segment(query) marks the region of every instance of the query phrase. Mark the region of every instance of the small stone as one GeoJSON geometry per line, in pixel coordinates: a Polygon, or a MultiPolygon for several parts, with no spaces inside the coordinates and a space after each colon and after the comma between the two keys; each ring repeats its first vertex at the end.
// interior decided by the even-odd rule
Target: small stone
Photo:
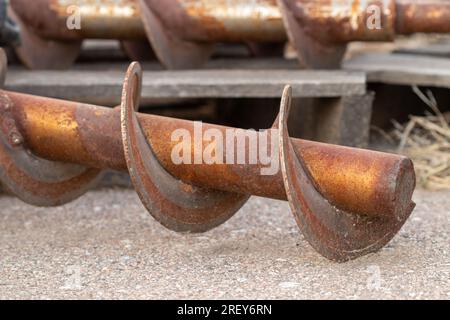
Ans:
{"type": "Polygon", "coordinates": [[[294,288],[298,287],[300,284],[296,282],[281,282],[279,285],[279,287],[287,289],[294,288]]]}
{"type": "Polygon", "coordinates": [[[22,136],[17,133],[13,133],[11,136],[11,140],[12,144],[16,146],[21,144],[23,143],[23,139],[22,136]]]}
{"type": "Polygon", "coordinates": [[[100,206],[95,206],[94,209],[95,214],[96,213],[100,213],[102,211],[102,207],[100,206]]]}

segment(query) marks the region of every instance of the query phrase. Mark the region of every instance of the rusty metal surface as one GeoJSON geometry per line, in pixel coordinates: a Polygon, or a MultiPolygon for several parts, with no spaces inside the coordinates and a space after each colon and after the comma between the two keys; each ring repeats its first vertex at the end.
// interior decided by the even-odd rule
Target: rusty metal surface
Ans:
{"type": "Polygon", "coordinates": [[[292,1],[286,0],[277,0],[284,18],[287,33],[290,41],[297,53],[297,57],[302,68],[330,69],[339,67],[346,51],[346,44],[336,43],[331,44],[326,42],[315,39],[313,34],[308,34],[304,27],[295,16],[290,5],[292,5],[292,1]]]}
{"type": "Polygon", "coordinates": [[[432,33],[450,33],[450,2],[447,0],[396,0],[396,10],[397,14],[396,29],[398,33],[406,35],[419,32],[432,33]]]}
{"type": "Polygon", "coordinates": [[[41,38],[64,41],[73,40],[80,40],[85,38],[104,39],[126,39],[130,40],[145,39],[145,35],[136,1],[132,0],[37,0],[31,1],[27,0],[10,0],[12,10],[19,16],[23,23],[33,30],[41,38]],[[79,28],[72,27],[71,23],[78,22],[70,17],[76,17],[77,13],[80,17],[80,23],[79,28]]]}
{"type": "Polygon", "coordinates": [[[220,225],[233,216],[248,200],[249,196],[197,187],[186,183],[174,177],[162,167],[151,147],[152,141],[147,139],[141,128],[135,112],[139,107],[139,99],[142,86],[142,72],[138,64],[132,64],[129,69],[125,81],[121,110],[121,121],[123,145],[128,168],[133,184],[142,202],[153,217],[163,225],[172,230],[180,232],[204,232],[220,225]]]}
{"type": "Polygon", "coordinates": [[[14,11],[9,10],[11,16],[20,28],[21,40],[20,44],[15,47],[15,52],[23,64],[30,69],[66,69],[74,63],[80,53],[82,44],[80,40],[60,41],[49,39],[45,39],[41,37],[25,23],[24,24],[14,11]]]}
{"type": "Polygon", "coordinates": [[[295,19],[303,32],[314,40],[324,43],[343,43],[351,41],[392,41],[395,35],[395,0],[371,0],[367,1],[353,0],[317,0],[313,1],[309,0],[281,0],[295,19]],[[372,8],[379,8],[380,20],[381,25],[379,26],[369,24],[370,17],[375,12],[369,9],[372,8]]]}
{"type": "Polygon", "coordinates": [[[102,0],[13,0],[8,13],[19,26],[21,31],[21,43],[15,47],[16,52],[22,62],[30,69],[67,69],[72,65],[80,54],[82,42],[85,38],[137,40],[142,40],[146,37],[135,1],[129,0],[120,0],[116,1],[102,0]],[[69,17],[76,12],[80,14],[80,26],[75,28],[68,28],[69,17]]]}
{"type": "MultiPolygon", "coordinates": [[[[88,167],[109,168],[120,170],[127,170],[120,133],[120,118],[118,110],[87,105],[8,92],[8,96],[15,104],[18,111],[16,119],[29,148],[40,157],[57,161],[79,163],[88,167]],[[75,122],[77,127],[71,127],[64,124],[75,122]]],[[[331,145],[296,139],[292,140],[297,151],[302,154],[309,169],[320,189],[331,201],[341,208],[368,214],[392,214],[395,210],[397,190],[404,188],[403,173],[398,169],[406,159],[400,156],[364,150],[331,145]]],[[[272,177],[260,175],[261,165],[254,165],[247,167],[239,165],[175,165],[171,158],[171,151],[178,142],[172,142],[171,137],[172,132],[177,129],[187,130],[193,136],[193,122],[156,116],[139,114],[138,118],[147,139],[152,142],[152,148],[163,167],[173,175],[188,183],[231,192],[236,192],[286,200],[286,196],[281,174],[272,177]]],[[[224,133],[227,128],[215,125],[203,124],[203,130],[216,129],[224,133]]],[[[238,136],[243,137],[247,133],[244,129],[238,136]]]]}
{"type": "MultiPolygon", "coordinates": [[[[117,110],[52,99],[42,98],[17,93],[7,92],[9,97],[20,111],[17,115],[17,121],[30,149],[42,158],[58,161],[79,163],[89,167],[127,170],[120,133],[120,117],[117,110]],[[66,123],[77,123],[76,127],[67,126],[66,123]]],[[[296,139],[292,140],[297,151],[302,154],[309,169],[320,190],[335,204],[340,208],[368,214],[394,214],[399,189],[411,190],[411,186],[404,187],[407,179],[399,168],[407,159],[400,156],[364,150],[331,145],[296,139]]],[[[254,165],[246,167],[239,165],[175,165],[171,158],[171,153],[177,142],[172,142],[171,133],[177,129],[187,130],[193,136],[194,132],[193,123],[190,121],[140,114],[138,118],[147,139],[152,142],[152,148],[163,167],[173,175],[186,182],[220,190],[287,200],[281,174],[272,177],[260,175],[261,165],[254,165]]],[[[226,127],[203,124],[203,131],[211,129],[219,130],[225,134],[226,127]]],[[[238,132],[238,137],[245,137],[247,131],[238,132]]]]}
{"type": "MultiPolygon", "coordinates": [[[[161,63],[168,69],[186,69],[198,67],[205,63],[213,52],[213,45],[208,43],[202,43],[183,39],[175,32],[161,21],[161,16],[157,15],[146,0],[137,0],[139,4],[142,16],[142,20],[149,40],[156,55],[161,63]]],[[[158,1],[154,4],[163,11],[175,14],[174,8],[166,8],[167,4],[173,3],[172,1],[164,2],[158,1]]],[[[173,20],[174,23],[179,20],[173,20]]],[[[189,26],[184,27],[189,28],[189,26]]]]}
{"type": "MultiPolygon", "coordinates": [[[[262,162],[230,165],[226,160],[221,163],[177,166],[171,158],[174,140],[169,137],[177,129],[190,126],[195,131],[194,122],[137,114],[142,86],[142,72],[138,63],[132,63],[124,82],[120,119],[118,111],[104,108],[1,91],[0,108],[0,181],[6,189],[28,203],[45,206],[59,205],[78,197],[94,185],[103,168],[128,169],[137,192],[148,211],[167,228],[182,232],[204,232],[228,220],[247,200],[249,196],[266,192],[268,197],[288,200],[300,228],[315,249],[327,258],[337,261],[347,261],[377,250],[383,246],[397,233],[412,211],[414,204],[411,199],[415,186],[414,168],[411,161],[404,157],[347,148],[304,142],[288,138],[287,123],[291,94],[290,87],[284,92],[279,119],[279,130],[270,131],[277,135],[280,153],[274,156],[281,164],[281,172],[277,175],[265,175],[261,174],[262,162]]],[[[204,154],[206,146],[196,147],[194,143],[190,148],[192,155],[204,154]]],[[[249,145],[244,144],[246,155],[253,151],[249,145]]],[[[229,128],[216,126],[215,130],[220,133],[229,128]]],[[[249,131],[239,130],[244,139],[249,131]]],[[[272,144],[269,150],[278,150],[272,144]]]]}
{"type": "Polygon", "coordinates": [[[275,0],[254,0],[250,1],[234,0],[169,0],[165,1],[151,0],[144,0],[145,4],[153,13],[159,17],[164,25],[181,38],[192,41],[236,42],[245,41],[282,42],[287,40],[280,11],[275,0]]]}
{"type": "Polygon", "coordinates": [[[0,117],[1,121],[0,142],[0,180],[2,187],[19,198],[28,203],[39,206],[55,206],[64,204],[77,198],[93,187],[96,183],[101,171],[97,169],[91,169],[78,165],[49,161],[38,157],[29,152],[22,135],[13,115],[14,111],[14,104],[6,94],[0,94],[0,117]]]}
{"type": "MultiPolygon", "coordinates": [[[[287,87],[283,94],[279,122],[279,136],[281,163],[284,184],[291,209],[302,232],[307,240],[319,253],[331,260],[342,262],[373,252],[377,251],[390,241],[398,232],[410,215],[415,205],[411,201],[397,207],[393,215],[389,216],[376,216],[360,215],[336,208],[332,203],[319,192],[314,180],[308,171],[302,153],[296,152],[288,132],[288,117],[291,105],[291,88],[287,87]]],[[[412,175],[414,171],[411,162],[404,161],[402,169],[412,175]]],[[[413,188],[407,188],[410,193],[405,196],[411,200],[413,188]]]]}
{"type": "MultiPolygon", "coordinates": [[[[29,203],[40,206],[52,206],[61,205],[77,198],[96,185],[100,178],[101,170],[95,169],[89,169],[79,165],[50,161],[37,157],[30,152],[14,114],[18,111],[13,101],[10,100],[9,96],[2,93],[0,97],[0,187],[29,203]]],[[[7,59],[4,50],[0,50],[0,87],[3,86],[7,71],[7,59]]]]}
{"type": "MultiPolygon", "coordinates": [[[[345,53],[347,43],[353,41],[392,41],[396,34],[409,34],[417,32],[432,32],[447,33],[450,29],[450,2],[443,0],[422,1],[404,0],[255,0],[251,1],[239,0],[138,0],[102,1],[90,0],[35,0],[30,3],[28,0],[12,0],[11,5],[22,22],[36,34],[26,36],[25,41],[48,43],[48,39],[60,42],[67,41],[79,41],[85,38],[99,38],[140,41],[148,40],[160,61],[168,68],[175,69],[196,68],[205,62],[212,53],[213,44],[217,42],[245,42],[282,43],[289,39],[296,49],[301,66],[305,68],[325,69],[338,68],[345,53]],[[81,15],[82,27],[72,31],[66,25],[73,5],[78,7],[81,15]]],[[[42,45],[34,44],[28,49],[41,48],[44,55],[52,56],[51,49],[42,45]]],[[[64,56],[55,49],[53,56],[64,60],[64,56]]],[[[135,57],[145,57],[145,55],[131,54],[135,57]]]]}

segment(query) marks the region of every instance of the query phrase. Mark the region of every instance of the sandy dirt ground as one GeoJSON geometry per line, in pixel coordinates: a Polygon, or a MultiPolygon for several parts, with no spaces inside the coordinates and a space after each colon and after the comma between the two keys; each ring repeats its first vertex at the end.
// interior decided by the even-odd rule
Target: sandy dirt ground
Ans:
{"type": "Polygon", "coordinates": [[[230,221],[209,233],[198,235],[179,235],[166,230],[149,216],[132,190],[107,189],[91,192],[77,201],[63,207],[48,209],[31,207],[14,198],[0,195],[0,299],[79,299],[133,298],[154,299],[243,299],[379,299],[450,299],[450,192],[436,192],[416,191],[417,208],[403,229],[389,245],[379,252],[345,264],[332,263],[318,255],[307,243],[299,232],[285,202],[254,198],[230,221]]]}

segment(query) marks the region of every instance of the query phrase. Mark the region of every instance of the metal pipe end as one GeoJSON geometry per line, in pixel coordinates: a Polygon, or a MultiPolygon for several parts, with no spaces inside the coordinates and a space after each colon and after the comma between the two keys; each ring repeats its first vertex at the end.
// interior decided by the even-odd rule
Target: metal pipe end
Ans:
{"type": "Polygon", "coordinates": [[[281,103],[279,119],[279,134],[280,154],[283,179],[289,204],[299,227],[308,242],[323,256],[333,261],[344,262],[378,251],[388,243],[398,232],[410,215],[414,207],[411,199],[415,184],[415,178],[411,160],[404,158],[399,163],[399,169],[395,178],[395,196],[393,200],[396,204],[396,212],[392,215],[366,216],[356,212],[341,210],[336,207],[318,191],[316,184],[306,165],[302,154],[295,150],[288,132],[288,120],[292,97],[292,90],[288,85],[284,90],[281,103]]]}
{"type": "Polygon", "coordinates": [[[411,200],[416,186],[416,178],[414,166],[412,160],[406,157],[402,157],[402,161],[399,161],[398,168],[398,172],[396,180],[395,192],[396,198],[394,199],[395,207],[395,214],[398,221],[402,221],[408,218],[412,211],[410,209],[415,207],[415,203],[411,200]]]}

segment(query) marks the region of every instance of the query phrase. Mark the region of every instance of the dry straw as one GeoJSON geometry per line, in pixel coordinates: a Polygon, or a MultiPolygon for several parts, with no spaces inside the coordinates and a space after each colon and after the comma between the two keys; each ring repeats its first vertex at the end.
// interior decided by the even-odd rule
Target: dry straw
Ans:
{"type": "Polygon", "coordinates": [[[426,189],[437,190],[450,189],[450,113],[444,114],[440,111],[436,100],[431,91],[423,92],[417,87],[413,87],[414,91],[431,110],[423,116],[411,116],[409,122],[404,125],[394,122],[395,128],[393,132],[394,137],[400,141],[398,149],[398,152],[409,157],[414,161],[417,177],[418,184],[426,189]]]}

